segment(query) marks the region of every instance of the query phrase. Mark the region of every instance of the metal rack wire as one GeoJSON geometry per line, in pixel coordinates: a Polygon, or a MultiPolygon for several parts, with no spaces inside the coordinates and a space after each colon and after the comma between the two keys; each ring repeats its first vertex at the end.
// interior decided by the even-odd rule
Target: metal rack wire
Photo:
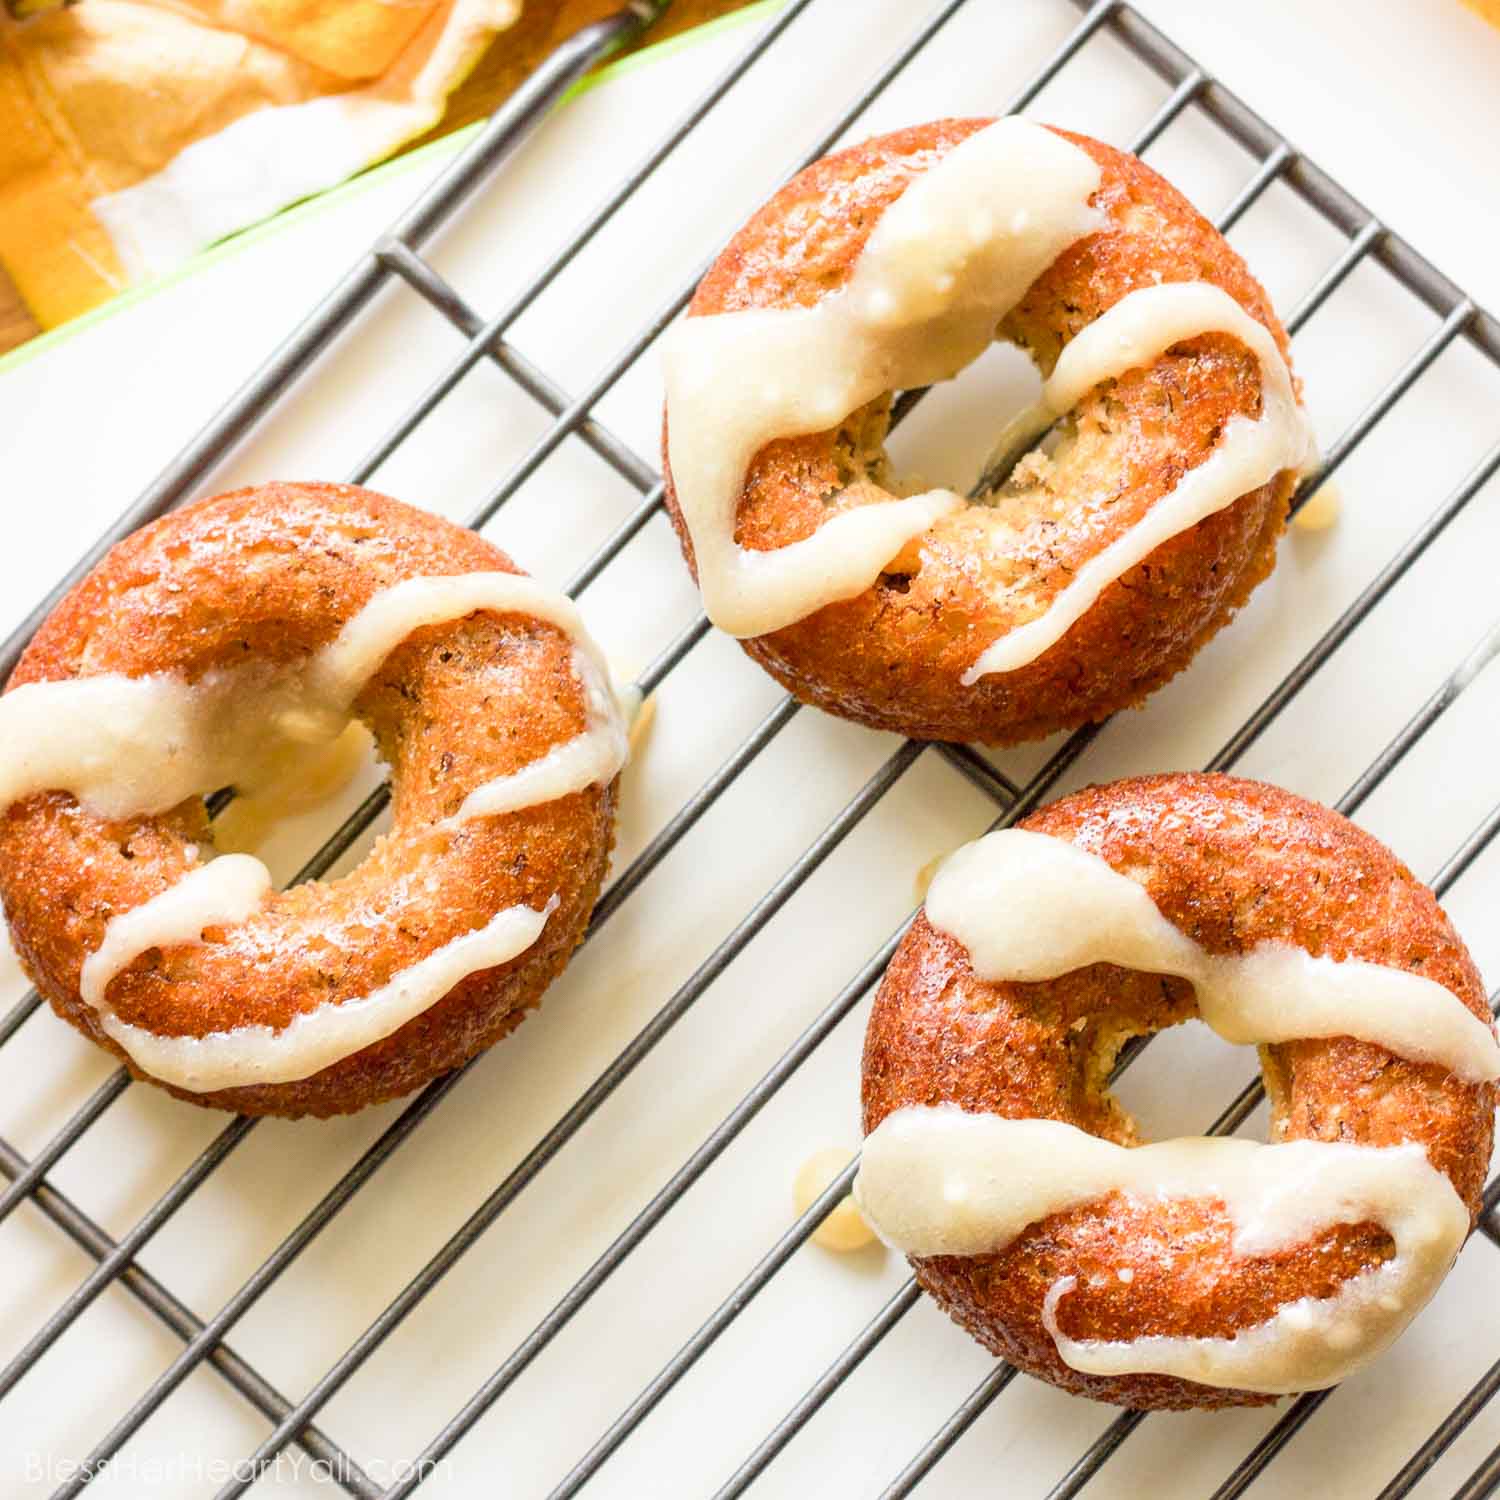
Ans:
{"type": "MultiPolygon", "coordinates": [[[[902,744],[409,1283],[299,1401],[290,1401],[228,1344],[234,1326],[440,1104],[464,1070],[428,1085],[210,1319],[201,1319],[134,1258],[256,1126],[251,1119],[233,1119],[126,1233],[116,1241],[48,1179],[48,1173],[131,1085],[123,1069],[106,1081],[31,1160],[0,1140],[0,1219],[28,1201],[95,1261],[94,1269],[0,1372],[1,1399],[106,1287],[121,1285],[182,1341],[181,1353],[112,1426],[59,1495],[75,1495],[190,1374],[207,1363],[273,1425],[270,1433],[223,1497],[242,1493],[256,1469],[293,1442],[320,1461],[351,1496],[408,1495],[584,1306],[876,982],[906,927],[894,931],[565,1295],[427,1444],[405,1478],[383,1489],[316,1424],[321,1409],[512,1203],[915,762],[934,752],[995,802],[1001,827],[1035,808],[1093,743],[1098,726],[1077,732],[1022,786],[967,747],[902,744]]],[[[359,482],[393,454],[480,360],[492,361],[552,418],[544,433],[468,519],[475,527],[489,521],[564,440],[577,436],[640,494],[638,503],[566,586],[574,596],[588,589],[662,505],[658,470],[593,416],[595,405],[686,304],[691,283],[662,307],[579,395],[570,394],[508,341],[508,330],[813,0],[792,0],[532,280],[486,320],[420,255],[422,243],[592,63],[652,18],[659,6],[641,1],[567,42],[466,150],[0,648],[0,670],[8,671],[51,604],[121,536],[181,501],[276,404],[388,279],[400,279],[463,335],[465,346],[349,477],[359,482]]],[[[1277,181],[1288,186],[1344,236],[1344,248],[1285,322],[1295,335],[1362,261],[1373,259],[1438,317],[1436,330],[1339,437],[1297,496],[1298,505],[1347,459],[1453,341],[1464,338],[1500,367],[1500,325],[1142,17],[1119,0],[1076,1],[1082,20],[1006,109],[1024,109],[1095,35],[1107,30],[1168,84],[1171,93],[1128,145],[1140,153],[1191,106],[1259,163],[1218,221],[1227,230],[1277,181]]],[[[1208,763],[1213,770],[1233,767],[1500,468],[1499,441],[1397,552],[1208,763]]],[[[849,1188],[852,1162],[557,1483],[553,1497],[576,1495],[786,1263],[849,1188]]],[[[605,891],[588,930],[594,935],[801,710],[790,698],[780,701],[605,891]]],[[[909,1279],[736,1470],[719,1495],[742,1494],[919,1299],[909,1279]]],[[[1480,641],[1342,797],[1340,810],[1354,814],[1500,649],[1500,626],[1480,641]]],[[[1014,1379],[1015,1370],[998,1363],[888,1486],[887,1497],[908,1495],[1014,1379]]],[[[1498,1360],[1392,1478],[1381,1499],[1407,1494],[1500,1389],[1498,1360]]],[[[945,0],[803,155],[809,161],[828,149],[966,3],[945,0]]],[[[1285,1449],[1328,1393],[1296,1400],[1215,1493],[1237,1496],[1285,1449]]],[[[1121,1414],[1060,1479],[1050,1497],[1076,1495],[1148,1417],[1121,1414]]],[[[385,793],[372,793],[297,877],[314,880],[329,871],[384,807],[385,793]]],[[[1442,895],[1500,832],[1499,807],[1453,853],[1433,882],[1442,895]]],[[[640,676],[643,691],[655,689],[709,631],[700,616],[640,676]]],[[[1262,1097],[1258,1081],[1244,1088],[1209,1128],[1223,1134],[1241,1125],[1262,1097]]],[[[1467,1500],[1500,1489],[1500,1448],[1494,1450],[1458,1492],[1467,1500]]],[[[1500,1246],[1500,1177],[1485,1192],[1482,1234],[1500,1246]]],[[[39,1002],[32,992],[0,1022],[0,1045],[12,1038],[39,1002]]]]}

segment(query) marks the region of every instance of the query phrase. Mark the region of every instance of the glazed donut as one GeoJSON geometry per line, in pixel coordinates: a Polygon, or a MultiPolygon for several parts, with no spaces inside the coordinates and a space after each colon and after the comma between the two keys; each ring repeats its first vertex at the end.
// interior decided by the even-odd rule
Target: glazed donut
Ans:
{"type": "Polygon", "coordinates": [[[331,1116],[404,1093],[467,1060],[514,1028],[564,966],[583,933],[607,865],[625,733],[603,661],[570,602],[521,573],[502,551],[460,526],[360,488],[323,484],[265,484],[180,509],[122,541],[41,625],[0,700],[0,890],[16,951],[37,987],[59,1014],[146,1080],[194,1102],[255,1114],[331,1116]],[[274,892],[265,866],[247,854],[214,854],[204,796],[226,787],[254,791],[300,746],[328,744],[353,718],[367,725],[391,774],[391,828],[350,874],[274,892]]]}
{"type": "Polygon", "coordinates": [[[1096,141],[1015,119],[939,121],[877,138],[819,161],[794,178],[740,230],[706,275],[666,345],[665,499],[710,618],[798,698],[876,728],[928,739],[1013,743],[1100,718],[1137,701],[1179,671],[1269,572],[1295,479],[1313,453],[1282,329],[1264,292],[1214,227],[1142,162],[1096,141]],[[975,500],[942,489],[899,497],[884,450],[893,394],[953,377],[997,336],[1028,352],[1045,378],[1041,402],[1005,426],[975,500]],[[1025,451],[1061,418],[1058,441],[1025,451]]]}
{"type": "Polygon", "coordinates": [[[973,1336],[1021,1369],[1072,1392],[1139,1409],[1248,1405],[1335,1383],[1386,1348],[1434,1292],[1472,1226],[1490,1154],[1500,1054],[1479,974],[1433,896],[1382,845],[1334,812],[1274,787],[1226,776],[1179,773],[1085,789],[959,851],[945,863],[882,982],[868,1027],[861,1080],[866,1138],[855,1196],[878,1233],[908,1253],[920,1284],[973,1336]],[[1197,1138],[1138,1147],[1135,1126],[1107,1089],[1122,1044],[1199,1015],[1228,1040],[1260,1044],[1273,1143],[1197,1138]]]}

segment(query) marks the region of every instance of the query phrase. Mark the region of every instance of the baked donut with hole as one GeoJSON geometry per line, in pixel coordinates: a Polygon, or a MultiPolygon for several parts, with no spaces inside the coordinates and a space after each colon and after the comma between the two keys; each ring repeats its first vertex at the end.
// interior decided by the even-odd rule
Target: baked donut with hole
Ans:
{"type": "Polygon", "coordinates": [[[1484,988],[1466,949],[1431,894],[1384,846],[1334,812],[1269,785],[1219,775],[1175,774],[1122,781],[1072,794],[949,858],[884,976],[869,1021],[861,1078],[866,1144],[856,1194],[876,1230],[909,1253],[918,1281],[954,1319],[994,1353],[1062,1389],[1138,1409],[1240,1406],[1335,1382],[1381,1353],[1434,1291],[1474,1222],[1489,1161],[1500,1059],[1484,988]],[[1272,1143],[1200,1138],[1145,1146],[1108,1085],[1124,1044],[1201,1015],[1231,1040],[1259,1042],[1272,1143]]]}
{"type": "Polygon", "coordinates": [[[494,545],[455,524],[359,487],[279,482],[234,492],[176,511],[124,540],[54,610],[26,649],[0,704],[0,893],[16,950],[38,989],[60,1015],[143,1078],[193,1102],[255,1114],[331,1116],[406,1093],[490,1047],[533,1008],[581,939],[608,863],[624,731],[602,659],[569,601],[526,576],[494,545]],[[205,797],[226,786],[250,792],[300,744],[328,744],[353,717],[367,725],[390,772],[391,826],[349,873],[273,891],[266,868],[248,855],[216,853],[205,797]]]}
{"type": "Polygon", "coordinates": [[[1142,699],[1186,666],[1269,572],[1296,478],[1312,454],[1284,332],[1265,292],[1215,228],[1148,165],[1095,139],[1014,120],[948,119],[886,134],[819,160],[791,180],[736,234],[697,287],[687,318],[668,333],[664,459],[666,503],[711,618],[797,698],[876,728],[927,739],[1013,744],[1101,718],[1142,699]],[[1027,353],[1045,380],[1043,404],[1008,424],[975,495],[917,495],[891,471],[885,446],[894,396],[956,375],[996,337],[1027,353]]]}

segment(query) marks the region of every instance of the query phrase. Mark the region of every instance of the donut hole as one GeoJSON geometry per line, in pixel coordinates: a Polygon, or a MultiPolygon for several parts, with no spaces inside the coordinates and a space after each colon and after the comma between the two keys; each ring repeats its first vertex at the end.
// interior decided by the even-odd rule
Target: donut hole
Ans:
{"type": "Polygon", "coordinates": [[[860,410],[839,431],[835,440],[835,465],[841,485],[871,481],[900,496],[943,487],[966,497],[1012,531],[1041,520],[1061,522],[1077,507],[1077,496],[1118,490],[1122,445],[1128,438],[1153,444],[1165,442],[1177,428],[1178,387],[1188,384],[1178,368],[1201,354],[1202,339],[1166,352],[1150,368],[1100,383],[1078,406],[1008,452],[997,452],[996,441],[1006,423],[1039,402],[1043,376],[1056,358],[1003,331],[982,354],[951,379],[902,397],[920,396],[895,431],[889,431],[890,393],[860,410]],[[1121,390],[1133,384],[1147,388],[1128,401],[1121,390]]]}
{"type": "Polygon", "coordinates": [[[891,395],[887,394],[854,411],[835,432],[831,454],[837,486],[842,490],[870,484],[894,492],[899,483],[892,474],[887,448],[891,416],[891,395]]]}
{"type": "Polygon", "coordinates": [[[1143,1145],[1150,1139],[1130,1105],[1115,1092],[1113,1074],[1123,1051],[1139,1038],[1152,1036],[1166,1027],[1136,1025],[1107,1013],[1071,1021],[1065,1034],[1070,1063],[1069,1071],[1074,1111],[1089,1116],[1093,1132],[1123,1145],[1143,1145]]]}
{"type": "MultiPolygon", "coordinates": [[[[952,379],[927,388],[895,431],[891,431],[892,392],[854,413],[835,433],[832,445],[834,486],[822,497],[825,507],[844,507],[942,488],[967,497],[967,509],[942,522],[940,542],[930,533],[910,540],[877,577],[876,590],[893,603],[909,593],[927,561],[938,560],[940,574],[956,565],[954,558],[980,559],[989,606],[1006,621],[1028,620],[1078,568],[1080,537],[1109,536],[1126,523],[1136,503],[1133,493],[1149,476],[1138,470],[1138,455],[1169,445],[1187,408],[1205,397],[1204,339],[1176,346],[1147,367],[1104,382],[1044,430],[1003,446],[1002,433],[1012,418],[1036,406],[1043,376],[1056,356],[1030,346],[1019,332],[1003,327],[996,341],[952,379]]],[[[929,632],[966,641],[973,627],[968,610],[930,608],[945,592],[938,584],[911,601],[929,632]]],[[[1205,457],[1223,431],[1221,422],[1211,424],[1195,458],[1205,457]]]]}
{"type": "Polygon", "coordinates": [[[262,846],[280,823],[296,815],[308,813],[328,802],[379,757],[378,741],[360,717],[342,721],[336,733],[328,735],[329,725],[288,723],[243,782],[217,791],[202,799],[215,850],[220,853],[253,852],[262,846]]]}
{"type": "MultiPolygon", "coordinates": [[[[1074,1118],[1095,1133],[1127,1146],[1201,1134],[1206,1126],[1201,1095],[1219,1098],[1218,1086],[1205,1086],[1195,1104],[1192,1090],[1170,1087],[1170,1079],[1214,1072],[1214,1060],[1203,1057],[1204,1043],[1222,1051],[1225,1058],[1244,1051],[1227,1042],[1208,1041],[1207,1028],[1201,1024],[1193,985],[1183,978],[1096,964],[1034,988],[1052,991],[1066,1048],[1064,1069],[1074,1118]],[[1150,1058],[1116,1078],[1121,1057],[1144,1039],[1159,1038],[1150,1058]]],[[[1284,1060],[1262,1048],[1271,1061],[1263,1068],[1271,1104],[1271,1139],[1278,1139],[1285,1122],[1284,1060]]]]}
{"type": "MultiPolygon", "coordinates": [[[[1066,987],[1055,1024],[1064,1027],[1071,1116],[1096,1134],[1128,1146],[1203,1134],[1210,1122],[1188,1096],[1194,1091],[1171,1087],[1171,1080],[1195,1075],[1204,1069],[1203,1044],[1208,1030],[1199,1013],[1194,988],[1188,980],[1099,964],[1035,988],[1066,987]],[[1151,1057],[1130,1071],[1115,1077],[1121,1059],[1137,1042],[1158,1038],[1151,1057]],[[1083,996],[1081,1013],[1075,1006],[1076,997],[1083,996]]],[[[1326,1057],[1328,1042],[1316,1040],[1255,1048],[1268,1118],[1263,1138],[1272,1143],[1311,1135],[1327,1141],[1356,1141],[1363,1133],[1356,1115],[1380,1095],[1384,1071],[1367,1080],[1361,1105],[1351,1108],[1346,1092],[1303,1080],[1297,1089],[1297,1068],[1311,1068],[1314,1080],[1326,1057]]],[[[1209,1044],[1227,1056],[1245,1049],[1215,1037],[1209,1044]]],[[[1222,1081],[1206,1091],[1217,1101],[1222,1097],[1222,1081]]],[[[1391,1250],[1389,1237],[1373,1230],[1391,1250]]],[[[1231,1097],[1238,1085],[1228,1082],[1231,1097]]]]}
{"type": "Polygon", "coordinates": [[[930,387],[889,437],[885,454],[887,471],[896,477],[891,493],[910,494],[933,488],[945,488],[966,496],[974,489],[985,469],[1003,424],[1038,400],[1042,384],[1036,366],[1026,352],[1010,342],[997,340],[952,379],[930,387]]]}
{"type": "MultiPolygon", "coordinates": [[[[1224,392],[1235,392],[1252,414],[1259,408],[1259,375],[1251,354],[1225,335],[1205,335],[1173,345],[1149,364],[1102,382],[1047,428],[1002,448],[997,439],[1010,419],[1037,404],[1043,375],[1055,365],[1058,349],[1038,345],[1023,329],[1005,324],[983,354],[946,382],[900,396],[899,405],[920,394],[897,429],[889,429],[894,393],[886,393],[852,415],[833,435],[833,485],[822,498],[830,508],[947,488],[970,501],[964,517],[944,525],[969,538],[969,553],[982,557],[987,583],[1002,596],[1013,587],[1023,595],[1077,569],[1059,549],[1075,533],[1111,533],[1133,506],[1132,493],[1157,479],[1149,455],[1171,447],[1186,448],[1176,464],[1190,468],[1216,448],[1231,410],[1224,392]]],[[[888,593],[902,593],[921,567],[923,539],[917,538],[891,560],[877,584],[888,593]]],[[[1022,597],[1012,600],[1026,618],[1033,610],[1022,597]]]]}

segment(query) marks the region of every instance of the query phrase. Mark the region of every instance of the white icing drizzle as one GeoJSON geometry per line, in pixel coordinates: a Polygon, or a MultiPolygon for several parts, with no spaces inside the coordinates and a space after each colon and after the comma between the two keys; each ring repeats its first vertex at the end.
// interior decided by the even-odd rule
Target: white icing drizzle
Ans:
{"type": "MultiPolygon", "coordinates": [[[[1089,205],[1100,171],[1086,153],[1039,126],[1010,117],[974,133],[914,180],[876,224],[845,287],[805,309],[754,309],[685,319],[669,333],[664,349],[670,459],[678,504],[691,538],[705,609],[717,627],[739,637],[766,634],[865,590],[904,545],[965,501],[946,490],[856,507],[831,517],[812,536],[769,552],[743,549],[734,542],[735,516],[747,470],[759,448],[776,439],[829,430],[883,391],[918,387],[952,377],[992,341],[996,326],[1064,249],[1105,222],[1089,205]]],[[[1246,344],[1262,367],[1262,412],[1258,419],[1232,418],[1214,452],[1122,535],[1086,562],[1038,617],[1015,628],[985,649],[963,678],[964,685],[1027,665],[1059,640],[1113,582],[1168,540],[1287,469],[1301,470],[1310,459],[1313,441],[1285,363],[1269,333],[1220,287],[1184,282],[1133,291],[1068,343],[1036,406],[1009,423],[1000,445],[1036,436],[1098,384],[1152,361],[1173,344],[1207,333],[1225,332],[1246,344]]]]}
{"type": "Polygon", "coordinates": [[[1286,944],[1263,943],[1240,955],[1211,955],[1163,917],[1143,887],[1090,852],[1045,834],[1008,828],[956,850],[934,877],[925,902],[928,921],[967,948],[976,974],[984,980],[1042,981],[1099,961],[1188,979],[1194,985],[1200,1015],[1213,1030],[1233,1043],[1275,1043],[1307,1038],[1352,1036],[1418,1061],[1440,1064],[1470,1083],[1500,1078],[1500,1049],[1492,1026],[1480,1020],[1447,988],[1424,976],[1359,960],[1332,960],[1286,944]]]}
{"type": "Polygon", "coordinates": [[[1037,617],[1007,632],[985,650],[961,680],[969,686],[987,674],[1014,671],[1041,656],[1087,613],[1105,589],[1167,541],[1269,481],[1284,470],[1302,471],[1314,457],[1312,432],[1297,402],[1289,370],[1270,334],[1226,292],[1212,283],[1163,284],[1130,292],[1069,342],[1044,387],[1039,405],[1018,421],[1040,432],[1075,405],[1096,385],[1151,362],[1173,345],[1209,333],[1229,334],[1248,347],[1260,365],[1262,408],[1259,418],[1231,417],[1210,457],[1190,470],[1137,523],[1079,567],[1066,586],[1037,617]]]}
{"type": "Polygon", "coordinates": [[[267,767],[283,763],[288,744],[334,740],[348,723],[351,704],[390,653],[415,630],[482,610],[540,618],[565,632],[574,643],[574,667],[585,689],[587,722],[584,732],[535,764],[471,792],[472,807],[461,818],[508,810],[548,800],[613,777],[627,758],[624,724],[610,691],[607,665],[571,600],[531,578],[500,571],[406,579],[374,595],[331,642],[298,667],[275,670],[256,664],[210,674],[191,685],[170,673],[134,678],[111,674],[24,685],[0,697],[0,809],[41,790],[66,790],[103,817],[159,814],[190,797],[228,785],[252,785],[267,767]]]}
{"type": "Polygon", "coordinates": [[[952,377],[990,344],[997,324],[1064,249],[1103,222],[1088,205],[1100,172],[1085,152],[1038,126],[1010,117],[972,134],[916,179],[881,216],[844,287],[806,309],[754,309],[682,320],[664,343],[670,460],[678,504],[691,538],[705,609],[716,625],[737,637],[761,635],[804,618],[823,605],[864,592],[899,549],[964,500],[946,489],[856,508],[831,517],[810,537],[772,551],[745,550],[734,542],[735,514],[746,472],[756,452],[774,439],[828,430],[887,389],[916,387],[952,377]]]}
{"type": "Polygon", "coordinates": [[[612,780],[629,756],[629,725],[639,711],[641,696],[637,688],[633,705],[624,693],[616,691],[607,666],[575,611],[576,632],[575,668],[585,693],[586,730],[516,771],[484,783],[469,793],[450,823],[461,823],[477,817],[493,816],[539,805],[612,780]]]}
{"type": "MultiPolygon", "coordinates": [[[[442,828],[545,803],[612,779],[627,757],[626,730],[603,657],[572,601],[532,579],[508,573],[490,572],[406,579],[376,594],[325,647],[298,668],[275,671],[253,665],[213,674],[192,685],[168,674],[137,678],[107,675],[28,685],[0,697],[0,807],[45,789],[66,790],[109,819],[155,814],[222,785],[254,786],[263,775],[282,774],[289,744],[330,742],[346,728],[353,702],[392,651],[415,630],[484,610],[545,620],[568,634],[585,700],[585,729],[517,770],[476,787],[442,828]]],[[[556,901],[540,914],[522,906],[501,911],[490,925],[428,956],[374,995],[307,1011],[280,1034],[252,1025],[204,1038],[167,1038],[116,1020],[103,999],[111,979],[148,949],[200,943],[204,928],[244,921],[273,889],[267,867],[247,854],[215,858],[142,905],[110,918],[99,948],[84,961],[80,995],[101,1012],[103,1026],[140,1066],[169,1082],[194,1091],[301,1078],[378,1039],[435,1002],[466,974],[507,961],[535,941],[556,901]]]]}
{"type": "Polygon", "coordinates": [[[1119,1342],[1071,1340],[1057,1327],[1057,1303],[1077,1286],[1071,1275],[1052,1284],[1042,1314],[1064,1360],[1075,1369],[1106,1375],[1154,1372],[1217,1386],[1279,1394],[1330,1386],[1371,1361],[1393,1341],[1434,1293],[1469,1231],[1469,1213],[1445,1176],[1432,1167],[1418,1144],[1381,1148],[1305,1140],[1271,1146],[1233,1139],[1190,1138],[1126,1149],[1058,1121],[969,1114],[949,1105],[908,1107],[889,1115],[865,1142],[854,1194],[862,1212],[887,1242],[912,1255],[976,1255],[1004,1250],[1029,1224],[1116,1192],[1138,1200],[1219,1199],[1233,1221],[1232,1250],[1245,1257],[1265,1256],[1300,1244],[1335,1224],[1374,1221],[1391,1234],[1394,1257],[1344,1282],[1332,1297],[1286,1302],[1272,1318],[1223,1339],[1152,1335],[1119,1342]]]}
{"type": "MultiPolygon", "coordinates": [[[[485,926],[459,936],[393,976],[387,983],[363,998],[324,1003],[295,1016],[281,1031],[257,1023],[199,1036],[167,1036],[123,1022],[106,1010],[101,1013],[104,1028],[142,1068],[158,1078],[195,1093],[243,1086],[285,1083],[303,1079],[385,1038],[436,1003],[471,974],[507,963],[536,943],[559,900],[554,896],[542,912],[521,905],[500,910],[485,926]]],[[[204,868],[211,870],[234,855],[204,868]]]]}
{"type": "Polygon", "coordinates": [[[405,580],[375,596],[345,627],[318,659],[313,672],[329,700],[350,702],[391,651],[417,628],[445,622],[480,609],[531,616],[555,625],[574,640],[574,669],[585,691],[586,729],[515,771],[488,781],[470,792],[447,826],[539,805],[611,780],[624,764],[628,753],[625,719],[614,693],[606,661],[571,600],[533,579],[505,573],[479,573],[405,580]]]}
{"type": "Polygon", "coordinates": [[[310,673],[318,699],[347,707],[395,648],[420,628],[449,622],[481,610],[536,618],[550,623],[572,639],[593,664],[600,679],[609,680],[604,657],[588,633],[576,605],[564,595],[533,578],[505,572],[476,572],[463,574],[411,577],[378,592],[343,627],[337,637],[316,655],[310,673]]]}
{"type": "Polygon", "coordinates": [[[274,886],[268,868],[257,858],[244,854],[230,854],[195,868],[179,881],[140,905],[110,918],[100,945],[82,964],[79,993],[87,1003],[108,1016],[104,998],[110,980],[149,949],[201,943],[204,928],[244,921],[257,910],[274,886]]]}
{"type": "Polygon", "coordinates": [[[194,687],[169,675],[129,678],[118,675],[102,675],[65,681],[26,684],[0,696],[0,808],[48,789],[67,790],[106,819],[163,812],[198,791],[226,783],[227,777],[216,780],[213,769],[233,752],[229,738],[220,734],[212,687],[194,687]]]}

